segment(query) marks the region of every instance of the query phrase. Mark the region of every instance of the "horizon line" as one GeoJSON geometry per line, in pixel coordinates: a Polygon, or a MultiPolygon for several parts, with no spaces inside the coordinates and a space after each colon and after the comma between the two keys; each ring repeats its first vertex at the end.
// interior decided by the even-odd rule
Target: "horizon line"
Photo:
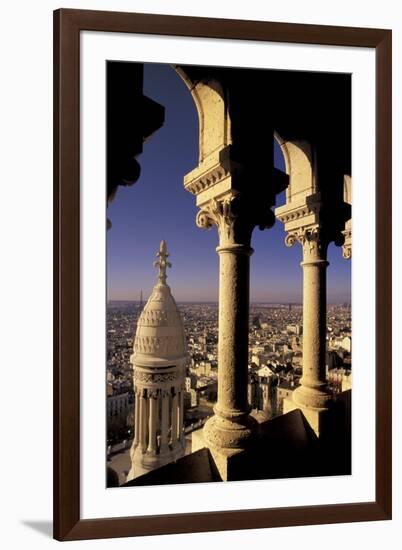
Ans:
{"type": "MultiPolygon", "coordinates": [[[[283,305],[298,305],[302,306],[304,302],[279,301],[272,301],[274,302],[254,300],[256,301],[250,301],[250,305],[253,304],[283,305]]],[[[178,303],[196,303],[215,304],[219,304],[219,300],[174,300],[178,303]]],[[[106,302],[108,304],[111,302],[123,302],[140,303],[140,300],[136,299],[107,299],[106,302]]],[[[328,302],[327,305],[351,305],[350,301],[341,300],[336,302],[328,302]]],[[[143,300],[144,305],[147,300],[143,300]]]]}

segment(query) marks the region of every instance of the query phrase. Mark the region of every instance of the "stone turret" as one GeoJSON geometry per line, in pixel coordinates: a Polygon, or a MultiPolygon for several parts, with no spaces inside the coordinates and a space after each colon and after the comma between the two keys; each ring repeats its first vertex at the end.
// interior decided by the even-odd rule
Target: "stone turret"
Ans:
{"type": "Polygon", "coordinates": [[[182,319],[170,289],[166,282],[167,277],[166,270],[172,265],[167,260],[169,254],[164,240],[157,254],[158,260],[153,264],[159,269],[158,280],[139,318],[134,344],[134,352],[131,358],[134,370],[135,413],[134,440],[131,452],[132,463],[128,478],[131,479],[175,460],[184,455],[185,445],[183,424],[185,381],[185,368],[187,360],[187,352],[185,334],[182,319]]]}

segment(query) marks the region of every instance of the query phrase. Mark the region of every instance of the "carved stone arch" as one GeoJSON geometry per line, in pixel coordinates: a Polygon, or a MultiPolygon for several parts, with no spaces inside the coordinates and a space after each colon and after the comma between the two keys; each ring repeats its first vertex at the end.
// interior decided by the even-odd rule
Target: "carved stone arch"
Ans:
{"type": "Polygon", "coordinates": [[[343,184],[343,192],[344,202],[349,203],[347,204],[352,204],[352,180],[350,175],[346,174],[344,175],[343,184]]]}
{"type": "Polygon", "coordinates": [[[231,143],[231,122],[225,99],[225,93],[221,83],[213,77],[200,79],[190,75],[183,66],[172,65],[173,68],[186,85],[191,94],[197,110],[199,121],[199,163],[203,162],[205,158],[212,153],[221,149],[231,143]]]}
{"type": "MultiPolygon", "coordinates": [[[[352,255],[352,214],[350,210],[350,217],[345,222],[344,230],[342,232],[344,237],[344,241],[342,249],[342,254],[345,259],[351,259],[352,255]]],[[[345,174],[343,180],[343,198],[345,203],[351,207],[352,203],[352,179],[350,175],[345,174]]]]}
{"type": "Polygon", "coordinates": [[[289,184],[286,191],[286,199],[288,203],[295,199],[304,197],[317,191],[317,185],[315,175],[315,167],[314,152],[312,144],[306,140],[284,140],[277,131],[274,131],[274,137],[281,149],[284,159],[286,172],[289,177],[289,184]]]}

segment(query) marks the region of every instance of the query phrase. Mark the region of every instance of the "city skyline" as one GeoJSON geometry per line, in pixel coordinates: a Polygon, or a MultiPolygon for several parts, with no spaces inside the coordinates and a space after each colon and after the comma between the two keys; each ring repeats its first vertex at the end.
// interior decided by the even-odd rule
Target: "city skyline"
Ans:
{"type": "MultiPolygon", "coordinates": [[[[168,244],[174,269],[169,275],[168,283],[172,288],[178,302],[218,302],[218,257],[215,251],[218,241],[216,229],[202,230],[194,224],[197,211],[194,197],[183,188],[183,176],[198,164],[198,116],[190,94],[181,80],[170,66],[145,64],[144,93],[166,107],[165,124],[144,145],[143,153],[137,157],[142,170],[140,177],[133,187],[120,187],[114,200],[108,208],[108,216],[113,225],[107,236],[107,300],[137,300],[142,289],[145,302],[150,294],[156,275],[152,266],[155,250],[163,238],[168,244]]],[[[299,264],[302,258],[301,247],[287,248],[284,243],[285,233],[279,221],[271,229],[264,231],[254,230],[252,241],[254,253],[251,259],[250,297],[253,303],[293,303],[302,301],[302,271],[299,264]]],[[[351,265],[343,260],[341,249],[331,244],[328,253],[328,303],[350,303],[351,265]]],[[[275,142],[274,155],[275,166],[284,171],[284,161],[279,147],[275,142]]],[[[277,197],[276,207],[283,204],[285,200],[283,193],[277,197]]]]}
{"type": "MultiPolygon", "coordinates": [[[[250,312],[248,358],[248,397],[254,416],[262,421],[282,415],[284,399],[300,385],[303,331],[301,303],[290,309],[284,305],[266,307],[266,304],[250,304],[250,312]]],[[[142,312],[146,311],[148,307],[139,308],[139,301],[118,302],[109,302],[107,309],[107,415],[108,419],[107,442],[108,465],[117,475],[119,484],[125,484],[131,467],[130,450],[132,444],[135,408],[133,366],[130,359],[138,336],[137,328],[142,312]]],[[[176,302],[182,316],[188,351],[188,363],[186,369],[184,423],[186,442],[185,456],[191,454],[191,440],[193,432],[203,427],[206,421],[212,416],[217,394],[218,360],[218,303],[184,303],[176,302]]],[[[340,305],[329,305],[327,313],[328,365],[328,384],[334,395],[351,387],[351,352],[350,310],[340,305]]],[[[118,482],[109,479],[110,487],[118,482]]]]}
{"type": "MultiPolygon", "coordinates": [[[[303,303],[302,302],[284,301],[266,302],[268,301],[254,301],[250,300],[250,305],[263,305],[282,306],[286,307],[290,305],[291,306],[295,306],[302,307],[303,303]]],[[[189,300],[176,300],[177,304],[212,304],[219,305],[219,300],[209,300],[201,301],[189,300]]],[[[125,303],[140,304],[142,300],[138,299],[108,299],[107,304],[109,305],[113,303],[125,303]]],[[[346,305],[350,306],[352,304],[346,301],[344,302],[340,302],[328,303],[328,305],[346,305]]],[[[147,299],[145,296],[142,301],[144,306],[147,300],[147,299]]]]}

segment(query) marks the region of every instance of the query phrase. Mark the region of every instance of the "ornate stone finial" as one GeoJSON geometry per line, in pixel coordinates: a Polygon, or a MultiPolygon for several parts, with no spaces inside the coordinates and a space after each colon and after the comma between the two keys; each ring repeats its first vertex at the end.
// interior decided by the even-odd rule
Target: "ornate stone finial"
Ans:
{"type": "Polygon", "coordinates": [[[160,244],[159,252],[155,255],[160,259],[154,262],[154,267],[159,267],[159,273],[158,275],[159,283],[166,286],[166,282],[167,276],[166,271],[167,267],[172,267],[172,264],[166,258],[170,255],[167,251],[167,247],[166,243],[163,239],[160,244]]]}

